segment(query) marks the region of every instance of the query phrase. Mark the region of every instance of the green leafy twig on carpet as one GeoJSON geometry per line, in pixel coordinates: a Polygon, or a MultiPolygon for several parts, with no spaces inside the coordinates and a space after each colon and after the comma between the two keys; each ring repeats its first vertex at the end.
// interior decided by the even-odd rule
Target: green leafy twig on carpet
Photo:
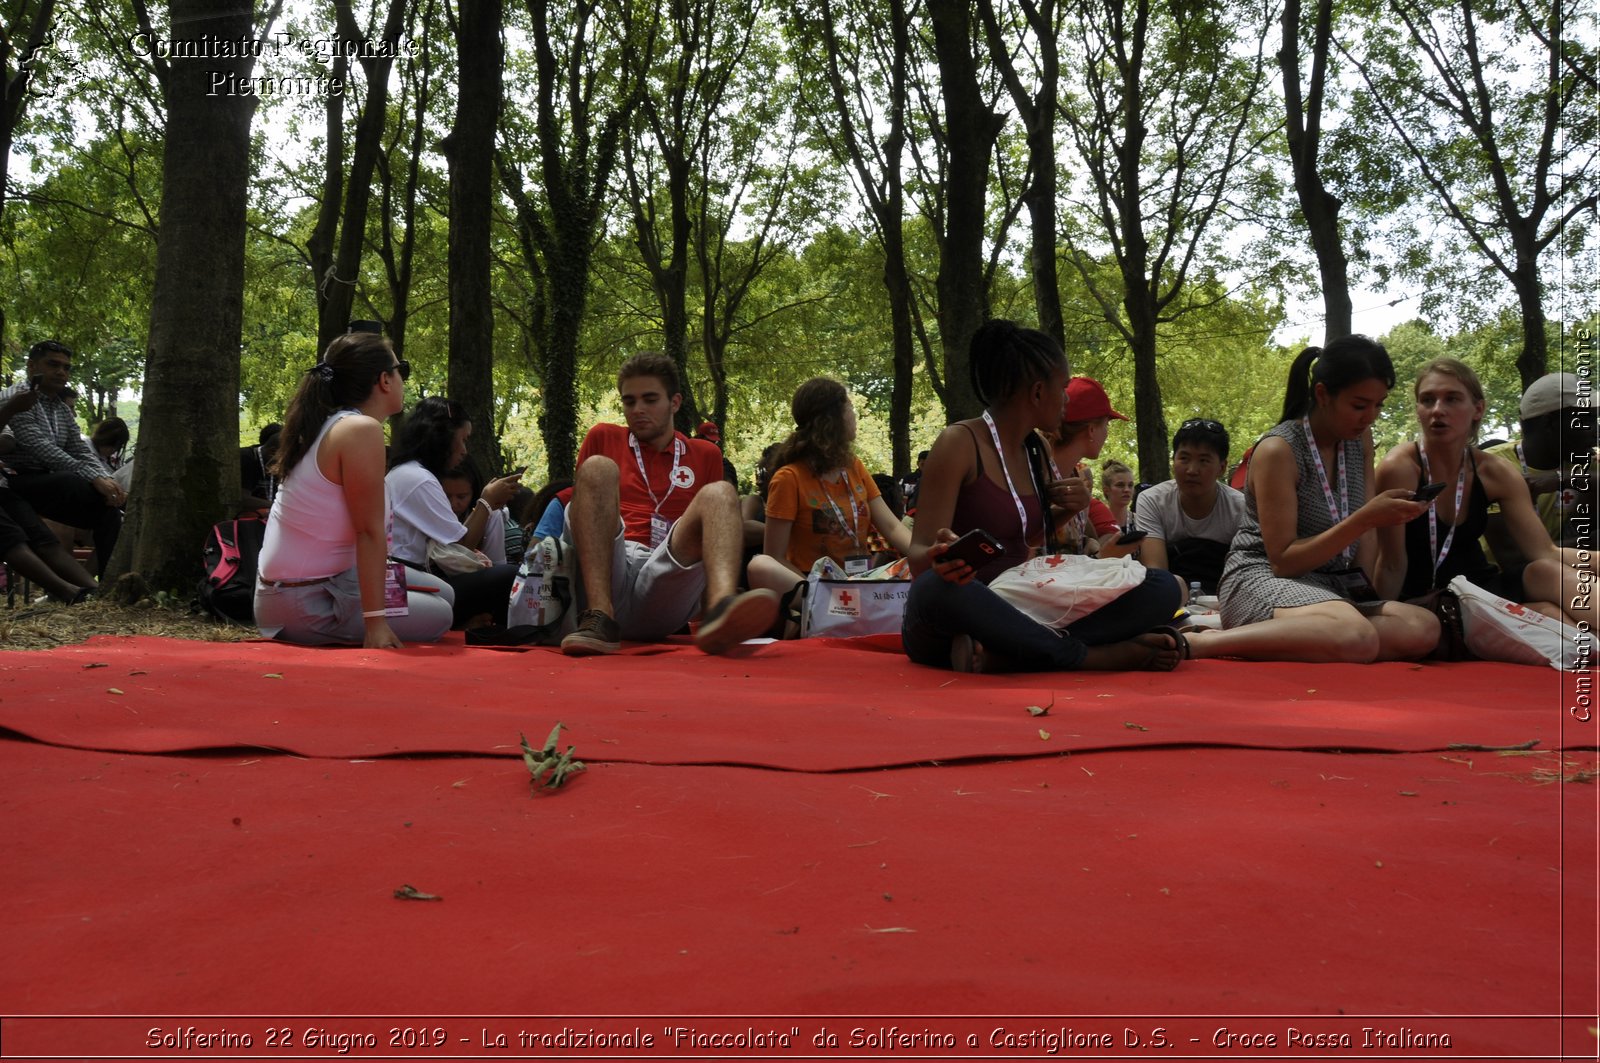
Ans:
{"type": "Polygon", "coordinates": [[[530,783],[534,792],[553,790],[563,785],[567,780],[569,775],[586,770],[586,764],[573,758],[574,746],[569,745],[565,751],[558,752],[556,747],[563,726],[559,721],[551,731],[542,750],[534,751],[524,734],[519,733],[524,760],[532,776],[530,783]]]}

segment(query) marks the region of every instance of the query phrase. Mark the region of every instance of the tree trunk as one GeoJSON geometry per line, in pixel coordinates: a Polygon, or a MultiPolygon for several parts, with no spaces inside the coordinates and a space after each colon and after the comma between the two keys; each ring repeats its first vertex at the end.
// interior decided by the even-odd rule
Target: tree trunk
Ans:
{"type": "Polygon", "coordinates": [[[484,475],[497,475],[502,466],[502,456],[493,432],[493,377],[494,327],[491,288],[491,246],[492,196],[495,142],[501,98],[503,48],[501,35],[503,0],[460,0],[458,36],[459,81],[457,114],[445,148],[450,170],[448,276],[450,302],[449,329],[448,390],[451,397],[462,404],[478,430],[469,439],[469,453],[484,475]]]}
{"type": "Polygon", "coordinates": [[[1536,256],[1519,257],[1512,279],[1521,312],[1522,347],[1516,363],[1524,390],[1548,372],[1548,338],[1546,328],[1546,316],[1542,303],[1542,287],[1539,281],[1536,256]]]}
{"type": "Polygon", "coordinates": [[[933,25],[944,104],[944,131],[949,150],[945,196],[945,230],[940,236],[940,257],[936,283],[948,418],[953,421],[978,415],[984,407],[972,390],[968,368],[969,341],[988,315],[983,246],[986,227],[985,209],[991,153],[1003,121],[988,108],[979,87],[977,66],[973,54],[974,30],[967,0],[929,0],[927,5],[933,25]]]}
{"type": "Polygon", "coordinates": [[[1332,0],[1318,0],[1312,52],[1312,69],[1309,99],[1302,93],[1300,45],[1300,0],[1286,0],[1282,21],[1282,47],[1277,56],[1284,81],[1287,139],[1297,196],[1318,264],[1325,309],[1324,344],[1351,333],[1353,312],[1348,279],[1348,258],[1343,248],[1338,217],[1342,202],[1324,188],[1319,163],[1320,136],[1328,59],[1332,40],[1332,0]]]}
{"type": "MultiPolygon", "coordinates": [[[[240,491],[238,475],[240,360],[246,230],[246,196],[250,172],[250,129],[255,109],[254,96],[207,94],[210,72],[220,70],[249,78],[254,60],[171,59],[163,84],[167,112],[160,233],[148,345],[134,477],[125,525],[106,575],[138,570],[154,588],[191,592],[200,576],[199,550],[209,527],[236,506],[240,491]]],[[[252,6],[206,0],[172,0],[171,20],[174,43],[191,42],[190,51],[204,53],[203,36],[216,41],[240,40],[254,34],[252,6]]]]}

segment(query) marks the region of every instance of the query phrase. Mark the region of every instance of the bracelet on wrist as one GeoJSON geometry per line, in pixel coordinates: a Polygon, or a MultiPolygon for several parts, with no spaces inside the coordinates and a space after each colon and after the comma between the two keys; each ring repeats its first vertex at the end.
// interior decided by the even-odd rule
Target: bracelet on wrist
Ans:
{"type": "Polygon", "coordinates": [[[364,611],[362,615],[365,619],[382,618],[387,616],[387,609],[372,610],[364,611]]]}

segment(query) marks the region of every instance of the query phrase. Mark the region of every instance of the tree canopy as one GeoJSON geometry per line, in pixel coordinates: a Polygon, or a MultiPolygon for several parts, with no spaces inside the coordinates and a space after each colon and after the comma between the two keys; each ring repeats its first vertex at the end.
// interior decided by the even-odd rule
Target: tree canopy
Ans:
{"type": "MultiPolygon", "coordinates": [[[[740,5],[707,0],[316,0],[254,7],[254,27],[225,39],[202,29],[199,57],[179,58],[180,14],[135,0],[1,0],[0,345],[12,370],[35,340],[55,336],[76,348],[84,423],[108,416],[129,389],[149,402],[170,358],[197,356],[158,312],[163,286],[242,269],[238,328],[206,333],[243,430],[278,418],[301,375],[350,317],[378,319],[413,366],[412,394],[451,392],[475,413],[477,460],[567,475],[588,421],[614,415],[615,368],[639,349],[667,350],[684,369],[686,422],[720,421],[728,451],[747,477],[762,446],[787,432],[792,391],[814,374],[845,380],[863,409],[862,455],[875,470],[905,472],[947,418],[972,414],[965,339],[986,315],[1011,317],[1059,336],[1077,373],[1096,376],[1135,424],[1114,433],[1108,451],[1155,479],[1165,475],[1170,425],[1200,414],[1225,421],[1241,450],[1275,419],[1289,359],[1325,327],[1291,315],[1328,294],[1330,336],[1345,328],[1350,288],[1422,295],[1425,316],[1390,337],[1402,382],[1378,431],[1385,442],[1407,433],[1409,372],[1427,351],[1463,356],[1491,389],[1491,424],[1508,424],[1520,386],[1569,359],[1585,273],[1593,274],[1596,167],[1595,17],[1563,0],[1342,0],[1159,4],[1061,0],[811,0],[740,5]],[[204,191],[185,181],[175,197],[174,121],[212,120],[230,98],[248,128],[245,157],[204,191]],[[244,230],[192,234],[196,194],[245,205],[244,230]],[[249,56],[217,56],[243,41],[249,56]]],[[[230,489],[219,478],[177,504],[220,517],[230,489]]],[[[206,421],[208,453],[239,446],[233,425],[206,421]]],[[[206,309],[226,326],[233,295],[206,309]]]]}

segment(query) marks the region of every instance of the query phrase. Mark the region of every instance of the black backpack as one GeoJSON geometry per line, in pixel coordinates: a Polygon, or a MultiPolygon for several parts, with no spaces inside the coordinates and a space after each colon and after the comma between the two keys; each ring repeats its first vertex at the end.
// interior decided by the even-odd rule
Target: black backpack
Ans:
{"type": "Polygon", "coordinates": [[[198,598],[201,610],[221,619],[255,627],[253,603],[258,560],[263,545],[266,523],[261,516],[251,513],[217,523],[208,535],[203,556],[205,578],[200,585],[198,598]]]}

